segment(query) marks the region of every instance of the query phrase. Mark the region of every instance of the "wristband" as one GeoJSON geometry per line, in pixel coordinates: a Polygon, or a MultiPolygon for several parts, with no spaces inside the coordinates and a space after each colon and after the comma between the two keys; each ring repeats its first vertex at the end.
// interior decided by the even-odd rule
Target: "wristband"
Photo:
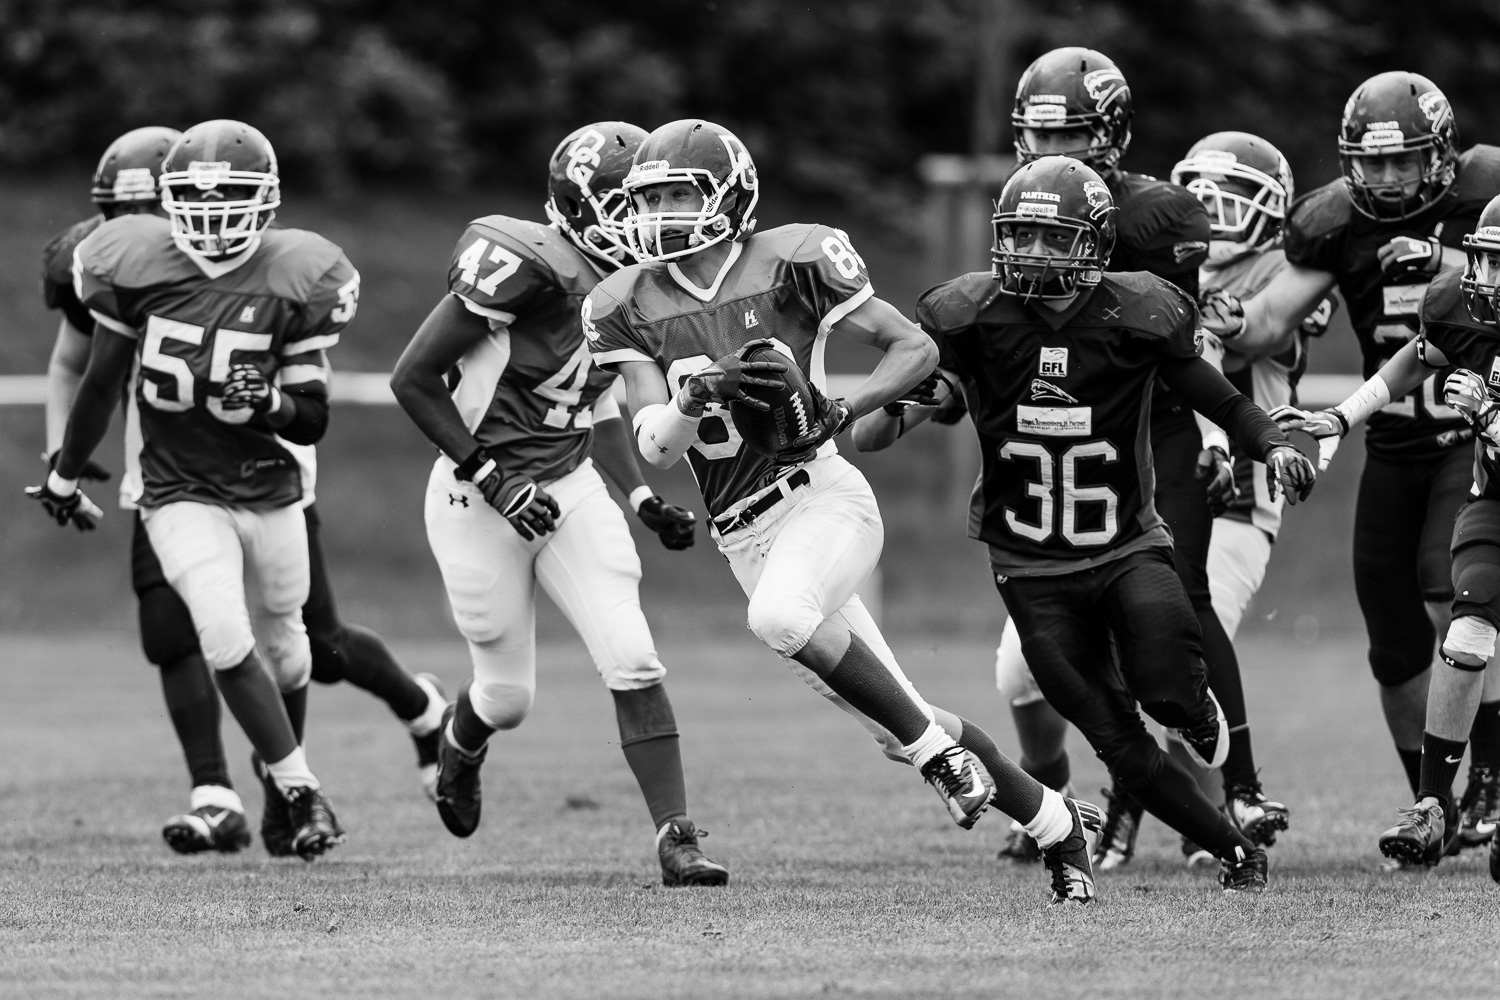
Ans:
{"type": "Polygon", "coordinates": [[[650,486],[643,485],[631,491],[628,497],[628,501],[631,509],[638,512],[643,503],[656,495],[650,486]]]}
{"type": "Polygon", "coordinates": [[[1330,409],[1344,420],[1345,433],[1355,424],[1362,421],[1391,402],[1390,388],[1378,372],[1368,380],[1353,394],[1347,399],[1330,409]]]}
{"type": "Polygon", "coordinates": [[[60,497],[69,497],[78,491],[78,479],[66,479],[62,477],[55,471],[50,471],[46,481],[46,490],[60,497]]]}
{"type": "Polygon", "coordinates": [[[485,448],[480,447],[461,462],[456,464],[453,474],[455,479],[466,482],[479,482],[495,471],[495,463],[488,455],[485,448]]]}

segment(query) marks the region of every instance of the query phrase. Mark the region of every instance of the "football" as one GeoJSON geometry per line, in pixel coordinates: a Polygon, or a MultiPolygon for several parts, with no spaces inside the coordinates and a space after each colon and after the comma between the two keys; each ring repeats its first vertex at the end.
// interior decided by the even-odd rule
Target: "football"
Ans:
{"type": "Polygon", "coordinates": [[[736,430],[752,450],[772,458],[789,449],[794,440],[812,429],[815,404],[810,385],[794,359],[769,345],[755,345],[745,352],[742,361],[771,361],[783,364],[786,369],[780,387],[745,386],[745,393],[769,404],[770,410],[762,411],[739,401],[729,403],[730,414],[736,430]]]}

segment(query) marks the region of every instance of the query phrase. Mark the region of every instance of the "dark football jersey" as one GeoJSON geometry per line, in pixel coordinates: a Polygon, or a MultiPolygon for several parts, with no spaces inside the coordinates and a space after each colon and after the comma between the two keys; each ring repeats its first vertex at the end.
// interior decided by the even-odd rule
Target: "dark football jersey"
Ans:
{"type": "Polygon", "coordinates": [[[1184,188],[1150,176],[1120,170],[1112,173],[1106,180],[1118,209],[1116,243],[1107,268],[1113,271],[1147,271],[1176,285],[1192,297],[1196,297],[1199,284],[1199,269],[1206,258],[1212,233],[1205,207],[1184,188]]]}
{"type": "Polygon", "coordinates": [[[552,226],[495,215],[473,221],[459,240],[449,272],[449,288],[469,309],[489,319],[492,332],[460,361],[452,397],[467,427],[503,468],[543,482],[574,471],[588,455],[592,438],[593,407],[617,377],[595,366],[580,323],[580,305],[601,277],[581,251],[552,226]]]}
{"type": "MultiPolygon", "coordinates": [[[[1448,375],[1458,368],[1470,370],[1485,380],[1493,398],[1500,398],[1500,330],[1472,318],[1462,295],[1460,285],[1461,269],[1446,269],[1433,278],[1422,303],[1420,317],[1422,337],[1441,351],[1449,364],[1428,380],[1436,382],[1439,394],[1448,375]]],[[[1474,494],[1491,499],[1500,498],[1500,447],[1477,437],[1474,443],[1475,451],[1474,494]]]]}
{"type": "MultiPolygon", "coordinates": [[[[1460,157],[1456,179],[1448,192],[1422,213],[1403,221],[1376,221],[1354,209],[1343,178],[1298,198],[1289,213],[1285,233],[1286,258],[1292,263],[1334,275],[1349,310],[1349,317],[1362,351],[1364,377],[1370,377],[1417,333],[1420,307],[1427,280],[1411,275],[1385,279],[1376,256],[1379,248],[1397,236],[1437,237],[1444,246],[1460,248],[1464,236],[1473,231],[1484,205],[1500,190],[1500,148],[1477,144],[1460,157]]],[[[1366,440],[1370,454],[1392,459],[1432,457],[1453,446],[1454,432],[1464,426],[1461,416],[1443,403],[1441,383],[1430,379],[1415,391],[1389,404],[1369,419],[1366,440]]]]}
{"type": "MultiPolygon", "coordinates": [[[[589,296],[584,307],[585,330],[599,366],[640,359],[659,366],[674,393],[686,378],[755,339],[769,338],[821,390],[827,390],[823,353],[830,327],[874,294],[864,264],[844,232],[819,225],[789,225],[756,234],[735,246],[713,289],[696,288],[670,262],[629,266],[604,279],[589,296]]],[[[787,469],[743,445],[725,406],[709,405],[687,456],[710,514],[716,516],[771,483],[787,469]]],[[[821,456],[837,451],[830,441],[818,451],[821,456]]]]}
{"type": "Polygon", "coordinates": [[[924,293],[917,305],[918,322],[939,344],[942,367],[960,376],[980,442],[982,470],[971,501],[969,535],[988,543],[995,572],[1008,576],[1054,575],[1082,570],[1148,547],[1170,546],[1170,536],[1154,506],[1155,483],[1149,427],[1150,402],[1159,362],[1165,358],[1189,358],[1198,355],[1196,310],[1192,300],[1172,283],[1143,272],[1109,272],[1073,316],[1062,319],[1001,290],[988,272],[957,277],[924,293]]]}
{"type": "Polygon", "coordinates": [[[85,335],[92,335],[94,322],[87,309],[79,301],[73,287],[72,272],[73,253],[77,246],[105,221],[103,214],[96,214],[73,225],[49,241],[43,251],[42,291],[45,304],[50,309],[61,311],[69,324],[85,335]]]}
{"type": "Polygon", "coordinates": [[[293,229],[267,229],[253,253],[232,269],[210,266],[212,277],[173,243],[168,220],[149,215],[128,215],[108,221],[80,244],[75,253],[75,293],[101,325],[137,340],[135,406],[142,442],[143,507],[157,507],[180,499],[257,509],[288,506],[304,498],[297,460],[264,421],[253,421],[249,409],[224,410],[222,388],[233,363],[251,363],[278,383],[315,385],[324,372],[299,371],[298,358],[333,346],[356,311],[360,278],[339,247],[315,234],[293,229]]]}

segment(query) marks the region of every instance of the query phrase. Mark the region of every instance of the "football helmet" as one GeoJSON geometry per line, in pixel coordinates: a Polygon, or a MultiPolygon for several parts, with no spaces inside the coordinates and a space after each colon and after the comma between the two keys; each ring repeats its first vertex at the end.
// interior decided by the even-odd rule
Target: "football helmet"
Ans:
{"type": "Polygon", "coordinates": [[[665,261],[690,255],[724,241],[747,239],[755,227],[754,209],[759,195],[757,171],[746,147],[732,132],[716,124],[698,119],[685,119],[666,124],[649,133],[635,155],[635,161],[622,186],[632,202],[624,224],[629,245],[641,261],[665,261]],[[651,212],[640,193],[643,188],[670,182],[693,183],[702,194],[703,204],[697,211],[651,212]]]}
{"type": "Polygon", "coordinates": [[[155,204],[159,200],[158,181],[163,161],[181,133],[174,129],[156,126],[148,126],[127,132],[113,141],[101,157],[92,178],[91,199],[108,217],[120,210],[115,206],[143,203],[155,204]]]}
{"type": "Polygon", "coordinates": [[[273,218],[280,201],[277,157],[270,143],[257,129],[236,120],[215,120],[192,126],[179,138],[163,162],[160,183],[162,205],[171,220],[174,242],[184,251],[210,257],[234,256],[252,247],[273,218]]]}
{"type": "Polygon", "coordinates": [[[1354,91],[1344,109],[1338,146],[1341,170],[1355,208],[1368,217],[1387,220],[1407,219],[1425,209],[1446,192],[1456,177],[1459,135],[1448,98],[1428,79],[1416,73],[1393,71],[1372,76],[1354,91]],[[1406,194],[1401,180],[1379,181],[1367,178],[1366,160],[1417,151],[1423,158],[1422,174],[1414,193],[1406,194]]]}
{"type": "Polygon", "coordinates": [[[647,134],[642,128],[614,120],[587,125],[569,134],[557,147],[549,162],[548,197],[544,207],[548,219],[582,250],[611,268],[637,261],[626,240],[624,222],[629,200],[620,185],[631,168],[635,153],[647,134]]]}
{"type": "Polygon", "coordinates": [[[1500,196],[1496,196],[1483,209],[1474,232],[1464,237],[1462,244],[1468,258],[1460,283],[1463,296],[1469,312],[1475,321],[1500,326],[1500,267],[1490,267],[1489,254],[1500,255],[1500,196]]]}
{"type": "Polygon", "coordinates": [[[1006,184],[995,206],[992,272],[1003,291],[1027,299],[1064,299],[1099,283],[1115,244],[1117,208],[1105,182],[1089,165],[1069,156],[1053,155],[1023,163],[1006,184]]]}
{"type": "Polygon", "coordinates": [[[1212,134],[1198,141],[1172,169],[1171,181],[1192,193],[1206,207],[1214,240],[1235,244],[1243,250],[1261,250],[1279,239],[1287,207],[1294,195],[1292,174],[1288,162],[1276,147],[1262,138],[1245,132],[1229,131],[1212,134]]]}
{"type": "Polygon", "coordinates": [[[1106,174],[1115,168],[1130,144],[1133,109],[1129,85],[1112,60],[1097,51],[1081,47],[1065,47],[1052,50],[1032,62],[1019,79],[1012,116],[1018,160],[1025,163],[1050,153],[1030,147],[1025,129],[1087,129],[1093,134],[1087,146],[1078,149],[1051,151],[1087,162],[1094,170],[1106,174]]]}

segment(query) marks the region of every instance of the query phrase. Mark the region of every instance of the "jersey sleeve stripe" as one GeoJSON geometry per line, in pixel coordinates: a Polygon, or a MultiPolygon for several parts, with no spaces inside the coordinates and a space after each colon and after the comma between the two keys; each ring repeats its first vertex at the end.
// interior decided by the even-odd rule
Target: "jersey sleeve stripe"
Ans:
{"type": "Polygon", "coordinates": [[[276,376],[277,385],[282,386],[302,384],[312,382],[318,382],[327,383],[329,377],[327,369],[319,365],[303,364],[285,366],[279,369],[276,376]]]}
{"type": "Polygon", "coordinates": [[[134,339],[138,338],[138,331],[129,325],[95,310],[90,310],[90,315],[101,325],[121,335],[134,339]]]}
{"type": "Polygon", "coordinates": [[[818,330],[818,337],[825,337],[834,325],[873,296],[873,285],[868,282],[830,311],[820,322],[818,330]]]}
{"type": "Polygon", "coordinates": [[[283,346],[281,353],[284,358],[319,350],[325,350],[334,346],[338,343],[340,334],[336,333],[330,333],[304,339],[304,340],[288,343],[283,346]]]}
{"type": "Polygon", "coordinates": [[[600,366],[616,364],[625,361],[644,361],[648,363],[654,363],[652,358],[635,348],[622,348],[593,354],[595,364],[600,366]]]}
{"type": "Polygon", "coordinates": [[[454,294],[468,311],[489,319],[508,325],[513,324],[516,318],[515,314],[502,310],[484,306],[455,291],[454,294]]]}

